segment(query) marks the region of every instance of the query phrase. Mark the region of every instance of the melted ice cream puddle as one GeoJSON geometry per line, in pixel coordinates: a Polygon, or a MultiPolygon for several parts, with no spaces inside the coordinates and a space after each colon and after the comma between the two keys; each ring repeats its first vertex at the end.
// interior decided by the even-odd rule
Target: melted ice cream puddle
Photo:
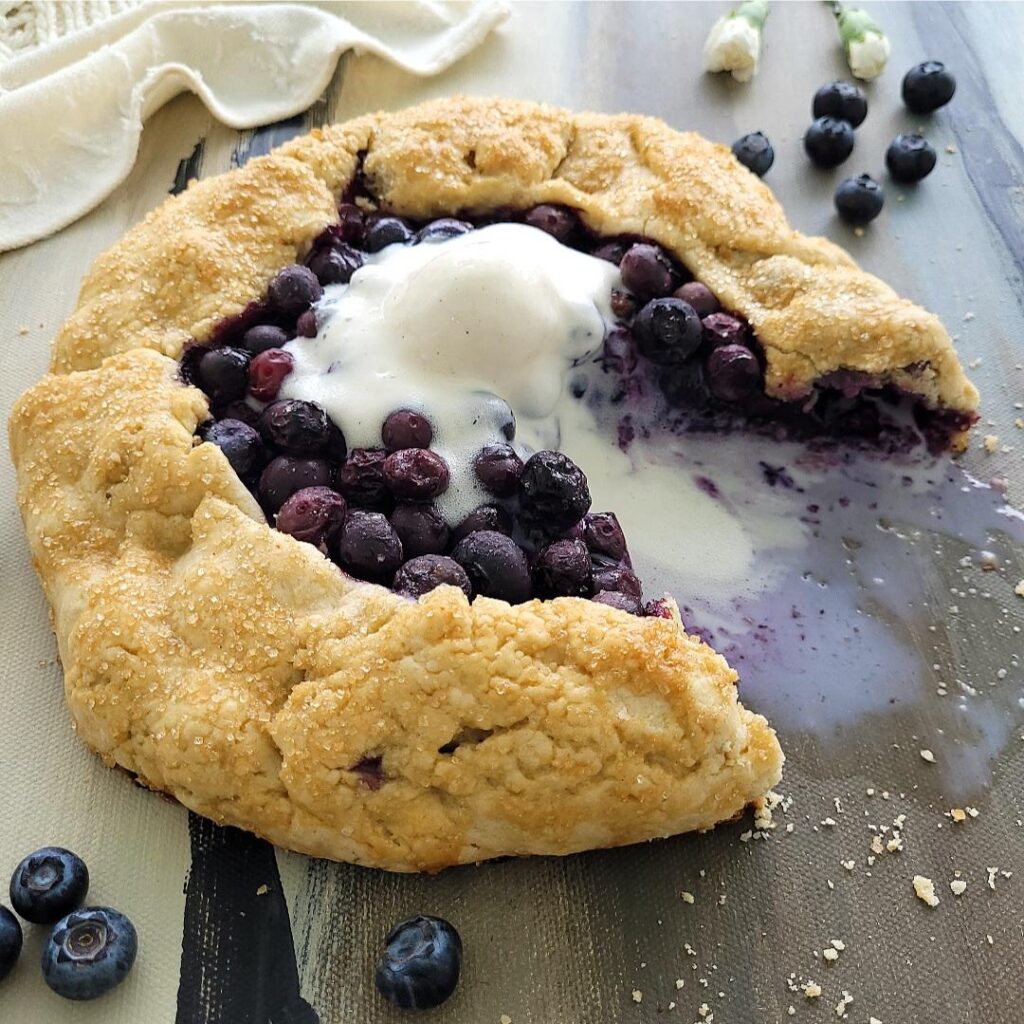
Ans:
{"type": "Polygon", "coordinates": [[[287,344],[296,361],[280,395],[319,403],[343,431],[350,447],[379,447],[381,426],[388,414],[402,408],[423,412],[434,426],[433,448],[448,462],[452,484],[437,502],[449,523],[456,523],[477,505],[491,500],[477,483],[471,461],[483,446],[506,440],[501,429],[515,414],[515,446],[524,458],[537,449],[556,448],[565,451],[587,474],[596,509],[616,512],[651,597],[663,592],[669,580],[726,598],[738,588],[760,590],[768,580],[753,568],[756,551],[799,544],[803,528],[790,518],[779,519],[770,508],[744,523],[721,502],[705,493],[678,460],[684,439],[636,440],[625,453],[615,445],[615,429],[600,426],[592,408],[568,392],[567,380],[574,367],[593,364],[611,322],[610,295],[621,282],[616,266],[563,246],[538,229],[504,222],[443,241],[390,246],[370,256],[348,285],[328,286],[318,308],[319,334],[311,339],[298,338],[287,344]]]}

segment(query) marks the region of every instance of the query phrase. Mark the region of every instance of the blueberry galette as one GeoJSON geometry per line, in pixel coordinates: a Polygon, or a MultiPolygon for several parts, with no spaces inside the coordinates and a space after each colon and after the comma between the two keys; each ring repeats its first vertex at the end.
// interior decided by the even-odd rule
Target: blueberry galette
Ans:
{"type": "Polygon", "coordinates": [[[34,559],[51,603],[76,730],[100,755],[208,817],[253,830],[298,851],[398,870],[429,870],[506,854],[564,853],[709,827],[762,797],[779,778],[783,754],[767,722],[737,703],[734,673],[717,653],[684,631],[671,597],[644,593],[614,508],[595,506],[586,474],[605,446],[626,446],[652,423],[675,432],[742,429],[799,437],[817,445],[959,448],[975,418],[976,396],[939,321],[860,270],[840,248],[790,230],[772,194],[724,148],[643,117],[583,115],[512,101],[447,100],[318,131],[166,202],[95,264],[55,344],[51,374],[19,400],[10,421],[20,500],[34,559]]]}

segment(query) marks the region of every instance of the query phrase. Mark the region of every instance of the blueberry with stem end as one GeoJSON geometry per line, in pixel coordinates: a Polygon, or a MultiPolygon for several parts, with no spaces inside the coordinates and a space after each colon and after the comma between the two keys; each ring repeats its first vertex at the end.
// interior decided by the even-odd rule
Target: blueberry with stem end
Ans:
{"type": "Polygon", "coordinates": [[[55,922],[84,901],[89,887],[89,872],[83,860],[71,851],[58,847],[44,847],[25,857],[17,866],[10,880],[10,900],[15,911],[26,920],[38,924],[55,922]]]}
{"type": "Polygon", "coordinates": [[[332,435],[331,423],[324,409],[316,403],[295,399],[284,399],[273,402],[264,409],[259,418],[259,431],[266,443],[287,454],[300,455],[315,455],[325,450],[332,435]]]}
{"type": "Polygon", "coordinates": [[[123,914],[109,907],[91,907],[73,911],[56,923],[43,948],[41,964],[44,981],[57,994],[65,998],[78,1001],[91,1000],[107,993],[121,983],[132,968],[137,954],[138,942],[136,931],[131,921],[123,914]]]}
{"type": "Polygon", "coordinates": [[[849,157],[854,147],[854,132],[849,122],[829,116],[817,118],[809,127],[804,137],[805,150],[813,163],[822,168],[829,169],[839,165],[849,157]]]}
{"type": "Polygon", "coordinates": [[[773,147],[764,133],[757,131],[746,135],[735,141],[731,148],[733,154],[739,162],[758,177],[763,177],[772,166],[775,158],[773,147]]]}
{"type": "Polygon", "coordinates": [[[421,915],[397,923],[385,939],[385,947],[376,966],[375,983],[379,992],[392,1003],[403,1009],[429,1009],[440,1005],[452,995],[458,983],[462,959],[462,941],[456,929],[447,921],[436,917],[421,915]]]}
{"type": "Polygon", "coordinates": [[[955,77],[948,71],[943,63],[938,61],[925,61],[911,68],[904,77],[901,88],[903,101],[912,112],[920,114],[929,113],[947,104],[954,95],[956,87],[955,77]]]}
{"type": "Polygon", "coordinates": [[[531,456],[525,464],[519,485],[520,517],[525,526],[548,536],[557,536],[578,522],[590,509],[591,497],[586,477],[576,464],[560,451],[540,451],[531,456]]]}
{"type": "Polygon", "coordinates": [[[666,297],[652,300],[645,304],[636,317],[633,327],[633,332],[640,353],[656,364],[665,365],[682,362],[691,356],[700,345],[703,337],[702,322],[694,308],[679,298],[666,297]]]}
{"type": "Polygon", "coordinates": [[[390,453],[384,461],[384,475],[391,493],[398,499],[423,501],[437,497],[447,489],[449,482],[449,470],[443,458],[435,452],[425,448],[406,448],[390,453]]]}
{"type": "Polygon", "coordinates": [[[316,486],[301,489],[290,496],[276,513],[275,526],[281,532],[325,550],[328,544],[332,542],[341,528],[347,512],[347,503],[341,495],[329,487],[316,486]]]}
{"type": "Polygon", "coordinates": [[[905,184],[915,183],[928,175],[935,167],[937,160],[936,151],[921,134],[898,134],[887,149],[885,157],[887,167],[891,176],[895,181],[905,184]]]}
{"type": "Polygon", "coordinates": [[[813,97],[812,110],[814,119],[827,116],[848,122],[855,129],[865,120],[868,109],[867,99],[862,89],[855,84],[847,81],[833,81],[819,88],[813,97]]]}
{"type": "Polygon", "coordinates": [[[431,423],[421,414],[413,410],[401,409],[389,414],[383,423],[381,434],[384,445],[389,451],[411,448],[429,448],[433,438],[433,429],[431,423]]]}
{"type": "Polygon", "coordinates": [[[837,187],[834,198],[836,209],[844,221],[857,226],[865,225],[875,219],[882,210],[884,203],[884,194],[880,185],[866,173],[855,177],[847,178],[837,187]]]}

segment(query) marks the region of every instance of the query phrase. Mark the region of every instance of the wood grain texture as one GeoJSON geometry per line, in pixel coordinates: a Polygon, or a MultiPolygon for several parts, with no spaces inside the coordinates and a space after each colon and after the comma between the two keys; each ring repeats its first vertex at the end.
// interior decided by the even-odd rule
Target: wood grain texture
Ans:
{"type": "MultiPolygon", "coordinates": [[[[769,841],[740,842],[749,822],[706,835],[565,859],[510,862],[409,879],[279,853],[280,878],[288,896],[302,995],[325,1023],[401,1021],[374,993],[370,965],[381,937],[396,917],[425,910],[457,922],[468,950],[463,984],[438,1020],[482,1024],[506,1014],[517,1024],[697,1021],[704,1002],[718,1022],[776,1022],[833,1020],[843,990],[853,995],[848,1021],[1016,1022],[1024,961],[1024,828],[1024,749],[1020,713],[1023,604],[1006,600],[973,617],[940,613],[935,634],[920,616],[874,612],[913,649],[915,701],[841,722],[807,713],[818,725],[783,732],[790,765],[782,789],[794,803],[769,841]],[[932,697],[939,679],[992,680],[1001,667],[1010,671],[999,697],[986,695],[985,714],[950,737],[971,769],[958,779],[924,764],[916,753],[948,720],[932,697]],[[905,849],[868,862],[872,824],[888,826],[905,813],[905,849]],[[918,873],[935,878],[942,903],[932,911],[915,899],[909,881],[918,873]],[[825,995],[813,1001],[788,986],[790,975],[819,982],[825,995]],[[943,812],[968,804],[980,814],[955,827],[943,812]],[[956,869],[966,873],[968,892],[956,900],[946,885],[956,869]],[[835,964],[825,964],[819,952],[834,937],[846,945],[835,964]],[[1014,873],[987,886],[990,866],[1014,873]]],[[[829,235],[893,287],[938,313],[950,327],[983,395],[983,427],[1017,450],[987,456],[975,446],[964,462],[981,480],[1005,474],[1017,504],[1024,500],[1024,435],[1013,425],[1024,397],[1024,205],[1024,108],[1017,50],[1024,33],[1024,4],[871,4],[894,45],[889,71],[867,89],[871,108],[850,161],[834,174],[809,169],[800,145],[815,87],[847,74],[825,4],[776,4],[767,25],[761,72],[750,87],[700,73],[700,46],[723,4],[523,4],[506,27],[460,65],[436,79],[416,80],[372,58],[344,59],[326,96],[302,121],[307,126],[460,91],[521,96],[583,109],[642,111],[725,142],[756,128],[769,133],[778,157],[767,180],[799,230],[829,235]],[[917,189],[888,188],[887,211],[861,238],[833,218],[830,193],[845,174],[884,174],[883,150],[893,135],[921,124],[940,153],[939,168],[917,189]],[[909,115],[898,101],[903,70],[925,58],[945,59],[958,75],[958,94],[950,106],[928,120],[909,115]]],[[[46,369],[46,342],[68,311],[87,263],[163,197],[202,137],[202,159],[181,173],[214,174],[282,139],[276,132],[236,133],[213,123],[195,100],[182,97],[152,118],[133,175],[99,210],[54,238],[0,259],[0,392],[5,417],[14,396],[46,369]]],[[[0,708],[0,775],[15,778],[14,761],[33,759],[40,742],[71,748],[54,667],[37,667],[49,655],[41,597],[27,572],[24,542],[10,496],[2,511],[11,614],[18,608],[18,627],[0,634],[9,700],[38,704],[41,732],[27,745],[0,708]]],[[[74,761],[97,805],[117,795],[110,812],[94,808],[108,835],[123,833],[136,805],[143,829],[176,813],[80,756],[74,761]]],[[[966,546],[935,536],[906,556],[932,608],[948,608],[966,546]]],[[[97,1019],[135,1021],[130,1006],[147,1005],[153,1022],[173,1021],[176,1007],[152,968],[141,961],[132,989],[97,1019]]],[[[166,884],[131,871],[118,899],[141,917],[166,884]]],[[[24,794],[0,786],[0,821],[23,814],[24,794]]],[[[0,1020],[26,1008],[19,998],[0,987],[0,1020]]],[[[56,811],[39,834],[39,844],[65,835],[56,811]]],[[[0,869],[25,853],[0,835],[0,869]]],[[[1006,575],[1024,578],[1024,551],[1006,575]]],[[[0,484],[12,495],[11,472],[5,463],[0,484]]],[[[71,1020],[50,1002],[48,1021],[71,1020]]]]}

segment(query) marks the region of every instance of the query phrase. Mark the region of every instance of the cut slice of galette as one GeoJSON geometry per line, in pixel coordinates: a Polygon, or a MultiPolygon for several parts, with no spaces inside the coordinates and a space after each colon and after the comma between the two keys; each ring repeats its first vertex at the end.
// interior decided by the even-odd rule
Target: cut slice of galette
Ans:
{"type": "Polygon", "coordinates": [[[566,853],[710,827],[763,797],[781,775],[782,751],[766,722],[737,703],[734,673],[720,656],[683,629],[671,597],[644,593],[613,507],[594,507],[586,472],[613,445],[629,447],[639,432],[746,429],[885,451],[962,446],[978,401],[939,322],[863,272],[835,245],[791,231],[771,193],[723,148],[649,118],[579,115],[521,102],[453,99],[321,130],[166,202],[95,264],[55,344],[51,374],[19,400],[10,422],[20,501],[34,559],[53,609],[69,703],[80,735],[105,758],[215,820],[245,827],[298,851],[397,870],[430,870],[507,854],[566,853]]]}

